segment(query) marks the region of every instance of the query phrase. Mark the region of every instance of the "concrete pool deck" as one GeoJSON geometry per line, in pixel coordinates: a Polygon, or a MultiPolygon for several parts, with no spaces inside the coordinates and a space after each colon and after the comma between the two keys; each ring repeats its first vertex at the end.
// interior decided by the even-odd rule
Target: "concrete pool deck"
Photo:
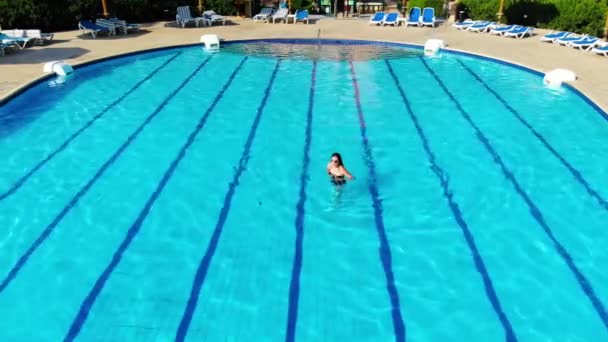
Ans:
{"type": "MultiPolygon", "coordinates": [[[[229,40],[267,38],[316,38],[319,31],[322,38],[374,40],[416,44],[423,45],[427,39],[434,38],[445,40],[449,49],[459,50],[503,60],[544,72],[557,68],[573,69],[579,79],[571,84],[581,91],[608,113],[608,58],[587,52],[540,42],[538,36],[522,39],[514,39],[459,31],[451,27],[451,23],[447,23],[435,28],[402,27],[384,27],[368,26],[368,18],[354,19],[341,19],[325,18],[313,21],[309,24],[255,23],[250,19],[231,18],[232,23],[225,26],[176,28],[174,22],[161,22],[143,25],[141,33],[123,36],[91,38],[90,34],[85,35],[78,31],[57,32],[52,43],[44,46],[29,47],[20,51],[7,53],[4,57],[0,57],[0,101],[7,98],[28,84],[44,76],[41,69],[45,62],[53,60],[62,60],[74,65],[126,53],[168,46],[177,46],[198,43],[201,35],[209,33],[217,34],[221,39],[229,40]]],[[[543,30],[537,30],[537,34],[544,34],[543,30]]]]}

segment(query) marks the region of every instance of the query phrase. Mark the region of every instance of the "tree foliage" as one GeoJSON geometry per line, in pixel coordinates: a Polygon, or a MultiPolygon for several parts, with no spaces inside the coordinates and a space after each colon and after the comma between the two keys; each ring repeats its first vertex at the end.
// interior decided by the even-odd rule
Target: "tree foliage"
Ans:
{"type": "MultiPolygon", "coordinates": [[[[605,25],[606,16],[608,9],[608,0],[505,0],[505,6],[503,10],[508,23],[519,24],[589,34],[598,36],[602,35],[605,25]]],[[[499,6],[499,0],[461,0],[460,3],[468,8],[469,16],[474,19],[496,20],[499,6]]]]}
{"type": "MultiPolygon", "coordinates": [[[[68,1],[58,0],[0,0],[0,24],[4,29],[21,28],[37,28],[50,32],[55,31],[76,29],[77,22],[82,19],[94,19],[102,16],[102,9],[101,0],[72,0],[68,1]]],[[[174,20],[177,6],[190,5],[194,16],[197,12],[198,0],[107,0],[108,9],[110,16],[116,17],[135,22],[146,22],[162,20],[174,20]]],[[[230,15],[235,13],[234,0],[203,0],[204,9],[212,9],[221,14],[230,15]]]]}

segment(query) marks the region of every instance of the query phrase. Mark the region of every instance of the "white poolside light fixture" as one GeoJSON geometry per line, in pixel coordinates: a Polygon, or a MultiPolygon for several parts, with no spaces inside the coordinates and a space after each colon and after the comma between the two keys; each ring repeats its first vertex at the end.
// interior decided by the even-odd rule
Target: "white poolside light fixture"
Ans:
{"type": "Polygon", "coordinates": [[[440,49],[445,47],[446,45],[444,41],[439,39],[429,39],[425,44],[424,48],[424,52],[425,56],[430,57],[436,56],[439,53],[440,49]]]}
{"type": "Polygon", "coordinates": [[[210,52],[215,51],[219,51],[220,45],[218,36],[214,34],[206,34],[201,36],[200,40],[203,44],[203,49],[206,51],[210,52]]]}
{"type": "Polygon", "coordinates": [[[563,82],[572,82],[576,80],[576,75],[573,71],[565,69],[555,69],[546,73],[543,79],[544,84],[548,86],[555,87],[560,87],[563,82]]]}
{"type": "Polygon", "coordinates": [[[44,64],[43,71],[45,73],[54,73],[59,76],[66,76],[72,73],[73,73],[73,69],[71,65],[68,64],[63,61],[52,61],[44,64]]]}

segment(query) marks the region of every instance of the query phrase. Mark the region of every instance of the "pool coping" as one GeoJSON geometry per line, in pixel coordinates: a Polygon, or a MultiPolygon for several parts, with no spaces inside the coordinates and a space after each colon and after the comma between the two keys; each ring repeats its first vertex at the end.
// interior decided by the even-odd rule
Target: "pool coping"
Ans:
{"type": "MultiPolygon", "coordinates": [[[[399,47],[420,50],[424,49],[423,45],[411,43],[379,40],[369,40],[330,38],[317,39],[311,38],[254,38],[247,39],[221,40],[221,44],[256,43],[256,42],[273,43],[316,43],[321,42],[324,44],[346,44],[375,45],[399,47]]],[[[490,61],[511,67],[540,76],[546,75],[543,72],[532,67],[504,59],[488,56],[484,54],[458,49],[453,49],[448,47],[440,50],[449,54],[460,55],[490,61]]],[[[182,48],[201,46],[201,43],[190,43],[186,44],[181,44],[171,45],[116,54],[93,59],[72,65],[75,70],[92,64],[130,56],[142,54],[151,52],[182,48]]],[[[35,78],[10,92],[0,100],[0,107],[2,107],[16,97],[42,82],[56,76],[53,73],[47,73],[35,78]]],[[[608,121],[608,112],[601,107],[592,97],[586,94],[571,83],[564,82],[563,86],[572,91],[579,96],[588,104],[600,114],[604,119],[608,121]]]]}

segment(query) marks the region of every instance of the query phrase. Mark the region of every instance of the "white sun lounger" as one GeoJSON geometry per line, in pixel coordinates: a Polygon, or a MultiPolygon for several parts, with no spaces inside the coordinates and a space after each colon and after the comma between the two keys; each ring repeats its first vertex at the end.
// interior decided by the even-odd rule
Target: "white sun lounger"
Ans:
{"type": "Polygon", "coordinates": [[[261,9],[260,13],[256,14],[253,18],[253,21],[256,22],[260,21],[264,22],[268,22],[269,18],[271,17],[274,12],[274,9],[269,7],[267,7],[261,9]]]}
{"type": "Polygon", "coordinates": [[[272,22],[274,23],[278,20],[282,20],[286,22],[288,14],[288,8],[281,8],[273,15],[272,16],[272,22]]]}
{"type": "Polygon", "coordinates": [[[203,17],[206,19],[210,26],[214,23],[220,23],[225,26],[226,19],[225,17],[218,14],[212,10],[208,10],[208,11],[203,12],[203,17]]]}

